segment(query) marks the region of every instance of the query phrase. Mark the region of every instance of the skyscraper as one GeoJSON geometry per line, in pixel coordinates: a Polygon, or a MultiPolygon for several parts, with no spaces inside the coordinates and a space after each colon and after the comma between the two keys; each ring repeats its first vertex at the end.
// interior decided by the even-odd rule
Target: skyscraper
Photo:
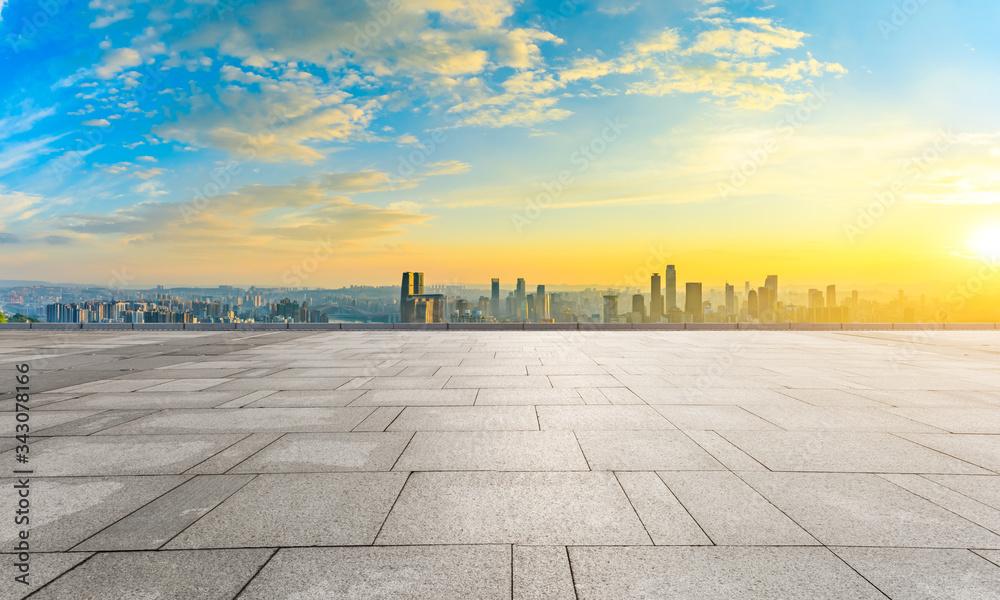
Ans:
{"type": "Polygon", "coordinates": [[[544,285],[538,285],[536,291],[535,299],[536,309],[536,320],[544,320],[549,318],[548,310],[549,304],[544,285]]]}
{"type": "Polygon", "coordinates": [[[702,299],[702,283],[686,283],[685,296],[685,313],[691,315],[693,323],[700,323],[704,322],[704,307],[702,299]]]}
{"type": "Polygon", "coordinates": [[[651,277],[651,299],[649,315],[649,322],[654,323],[659,323],[664,311],[662,290],[661,285],[661,279],[658,273],[654,273],[651,277]]]}
{"type": "Polygon", "coordinates": [[[501,312],[500,299],[500,282],[499,278],[493,278],[491,286],[490,316],[495,318],[499,318],[501,312]]]}
{"type": "Polygon", "coordinates": [[[526,286],[524,278],[518,278],[517,281],[515,293],[515,312],[514,316],[522,319],[527,317],[526,310],[526,286]]]}
{"type": "Polygon", "coordinates": [[[643,323],[646,319],[644,301],[644,296],[641,294],[634,294],[632,301],[632,323],[643,323]]]}
{"type": "Polygon", "coordinates": [[[759,319],[759,306],[757,292],[751,289],[747,294],[747,309],[749,318],[754,319],[759,319]]]}
{"type": "Polygon", "coordinates": [[[736,312],[735,307],[735,288],[727,282],[725,285],[725,300],[726,314],[731,315],[736,312]]]}
{"type": "Polygon", "coordinates": [[[831,308],[835,308],[837,306],[836,295],[836,285],[828,285],[827,288],[827,307],[831,308]]]}
{"type": "Polygon", "coordinates": [[[676,289],[676,271],[674,265],[667,265],[665,276],[665,291],[664,300],[666,310],[677,308],[676,289]]]}
{"type": "Polygon", "coordinates": [[[604,302],[603,323],[613,323],[618,321],[618,296],[613,294],[603,295],[604,302]]]}
{"type": "Polygon", "coordinates": [[[412,272],[405,272],[402,276],[400,312],[400,322],[405,323],[421,322],[434,323],[444,322],[444,316],[446,297],[440,294],[424,294],[424,278],[423,273],[412,272]]]}

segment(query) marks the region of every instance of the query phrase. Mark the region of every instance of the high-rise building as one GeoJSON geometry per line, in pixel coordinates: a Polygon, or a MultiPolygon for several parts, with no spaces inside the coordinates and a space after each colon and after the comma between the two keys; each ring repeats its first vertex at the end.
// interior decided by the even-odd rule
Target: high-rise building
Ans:
{"type": "Polygon", "coordinates": [[[445,311],[446,297],[441,294],[424,294],[424,273],[410,272],[405,272],[402,277],[400,311],[400,323],[441,323],[445,321],[444,317],[445,311]]]}
{"type": "Polygon", "coordinates": [[[735,288],[727,282],[725,285],[725,306],[727,315],[732,315],[736,313],[735,302],[735,288]]]}
{"type": "Polygon", "coordinates": [[[618,320],[618,296],[613,294],[603,295],[604,302],[603,321],[605,323],[616,323],[618,320]]]}
{"type": "Polygon", "coordinates": [[[515,294],[515,312],[514,316],[517,318],[523,319],[527,317],[526,303],[526,286],[525,281],[522,277],[517,279],[515,294]]]}
{"type": "Polygon", "coordinates": [[[685,314],[690,314],[694,323],[700,323],[704,322],[704,307],[702,297],[702,283],[686,283],[685,294],[685,314]]]}
{"type": "Polygon", "coordinates": [[[536,311],[536,320],[546,320],[550,318],[548,312],[549,304],[545,289],[545,285],[538,285],[536,291],[535,297],[536,311]]]}
{"type": "Polygon", "coordinates": [[[651,298],[649,314],[649,322],[654,323],[659,323],[664,313],[663,298],[661,284],[661,279],[658,273],[654,273],[651,277],[651,298]]]}
{"type": "Polygon", "coordinates": [[[499,278],[493,278],[491,284],[490,317],[499,318],[501,312],[500,297],[500,282],[499,278]]]}
{"type": "Polygon", "coordinates": [[[646,319],[644,301],[644,296],[641,294],[634,294],[632,300],[632,323],[643,323],[646,319]]]}
{"type": "Polygon", "coordinates": [[[759,305],[757,292],[751,289],[747,294],[747,309],[749,318],[759,320],[759,305]]]}
{"type": "Polygon", "coordinates": [[[676,287],[676,271],[674,265],[667,265],[665,276],[665,287],[664,302],[666,310],[677,308],[676,287]]]}
{"type": "Polygon", "coordinates": [[[837,306],[836,295],[836,285],[828,285],[827,288],[827,296],[826,300],[828,308],[834,308],[837,306]]]}

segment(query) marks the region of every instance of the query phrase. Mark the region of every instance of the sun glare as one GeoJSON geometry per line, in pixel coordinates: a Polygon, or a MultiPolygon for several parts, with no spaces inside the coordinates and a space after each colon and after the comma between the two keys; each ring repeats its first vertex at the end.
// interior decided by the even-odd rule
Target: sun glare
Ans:
{"type": "Polygon", "coordinates": [[[971,248],[984,257],[996,260],[1000,257],[1000,225],[990,225],[990,226],[980,229],[970,241],[971,248]]]}

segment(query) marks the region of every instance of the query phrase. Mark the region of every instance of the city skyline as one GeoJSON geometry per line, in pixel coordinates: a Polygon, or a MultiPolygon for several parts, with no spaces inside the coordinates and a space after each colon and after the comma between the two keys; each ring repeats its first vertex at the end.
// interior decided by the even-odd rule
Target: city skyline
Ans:
{"type": "MultiPolygon", "coordinates": [[[[0,7],[0,64],[10,80],[0,110],[0,276],[7,279],[104,282],[127,270],[136,285],[242,283],[326,287],[394,281],[402,263],[417,265],[438,281],[472,281],[483,272],[568,284],[605,285],[627,277],[658,248],[660,262],[682,263],[699,282],[720,281],[764,265],[790,283],[806,285],[822,277],[855,286],[919,286],[943,296],[1000,256],[995,160],[1000,156],[1000,118],[988,100],[998,96],[1000,49],[992,32],[1000,7],[986,0],[952,3],[845,2],[841,3],[607,0],[450,2],[304,1],[284,12],[277,1],[154,4],[117,0],[47,14],[36,1],[10,0],[0,7]]],[[[1000,279],[985,279],[982,294],[1000,295],[1000,279]]]]}

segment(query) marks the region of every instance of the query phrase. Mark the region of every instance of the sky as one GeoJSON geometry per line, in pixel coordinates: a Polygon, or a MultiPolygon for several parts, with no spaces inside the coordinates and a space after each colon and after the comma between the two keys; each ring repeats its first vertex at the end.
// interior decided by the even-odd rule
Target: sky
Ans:
{"type": "Polygon", "coordinates": [[[552,285],[621,284],[676,263],[679,281],[762,283],[766,274],[779,274],[782,284],[911,286],[943,296],[968,282],[1000,294],[993,267],[1000,250],[1000,43],[996,36],[1000,5],[992,0],[845,0],[837,2],[761,0],[246,0],[0,0],[0,278],[125,285],[276,285],[322,287],[396,284],[402,271],[423,271],[428,283],[480,283],[499,276],[507,287],[518,277],[552,285]]]}

